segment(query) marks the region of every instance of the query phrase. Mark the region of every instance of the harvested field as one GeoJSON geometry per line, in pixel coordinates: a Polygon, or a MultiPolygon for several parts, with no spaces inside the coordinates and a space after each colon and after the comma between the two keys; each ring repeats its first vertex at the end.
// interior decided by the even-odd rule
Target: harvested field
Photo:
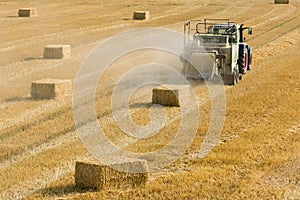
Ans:
{"type": "MultiPolygon", "coordinates": [[[[141,1],[75,0],[57,1],[18,1],[8,0],[0,2],[1,39],[0,50],[0,179],[0,199],[161,199],[167,197],[171,199],[300,199],[299,191],[300,119],[299,111],[300,83],[299,53],[300,39],[300,1],[290,0],[285,6],[268,0],[237,1],[201,0],[141,1]],[[218,145],[203,160],[197,157],[200,148],[205,135],[211,123],[211,111],[212,103],[209,99],[209,92],[204,82],[193,83],[195,93],[197,97],[201,119],[196,135],[189,149],[176,161],[162,170],[150,174],[146,185],[141,188],[123,189],[114,188],[109,190],[87,191],[77,188],[75,180],[75,168],[77,160],[87,161],[92,159],[77,134],[73,116],[71,99],[63,102],[48,100],[30,100],[31,86],[32,81],[48,78],[74,80],[82,63],[93,49],[102,41],[116,33],[142,27],[163,27],[183,32],[183,23],[188,19],[205,18],[227,18],[253,27],[253,36],[247,36],[247,42],[253,46],[253,69],[234,87],[226,86],[226,118],[218,145]],[[69,44],[72,48],[72,56],[67,59],[43,59],[42,50],[49,44],[69,44]],[[19,8],[37,8],[39,17],[30,18],[16,16],[19,8]],[[151,15],[151,20],[132,20],[132,14],[139,10],[147,10],[151,15]]],[[[114,144],[125,150],[140,153],[147,153],[159,150],[172,141],[180,125],[180,108],[174,107],[157,108],[160,114],[165,112],[166,118],[165,126],[156,135],[143,139],[138,139],[126,134],[114,120],[111,108],[111,95],[119,79],[135,66],[163,60],[166,65],[178,66],[180,62],[176,56],[146,52],[133,52],[118,59],[99,81],[96,96],[95,108],[98,121],[106,135],[114,144]]],[[[129,112],[131,119],[141,126],[146,126],[151,122],[152,88],[142,94],[136,93],[130,101],[129,112]]],[[[146,74],[141,74],[136,78],[143,78],[146,74]]],[[[167,76],[162,72],[161,76],[167,76]]]]}

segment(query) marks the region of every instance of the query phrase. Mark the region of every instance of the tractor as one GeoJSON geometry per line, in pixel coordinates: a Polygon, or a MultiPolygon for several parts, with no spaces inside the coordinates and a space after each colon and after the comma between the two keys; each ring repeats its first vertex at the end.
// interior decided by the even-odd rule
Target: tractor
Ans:
{"type": "Polygon", "coordinates": [[[248,29],[248,35],[252,34],[252,27],[244,27],[244,23],[240,25],[227,19],[204,19],[202,20],[190,20],[184,23],[184,33],[185,37],[184,42],[184,49],[183,54],[181,57],[181,61],[183,64],[183,74],[188,78],[199,79],[197,78],[212,79],[216,77],[222,77],[225,84],[230,85],[236,85],[238,81],[242,79],[243,74],[252,68],[252,47],[245,42],[244,31],[248,29]]]}

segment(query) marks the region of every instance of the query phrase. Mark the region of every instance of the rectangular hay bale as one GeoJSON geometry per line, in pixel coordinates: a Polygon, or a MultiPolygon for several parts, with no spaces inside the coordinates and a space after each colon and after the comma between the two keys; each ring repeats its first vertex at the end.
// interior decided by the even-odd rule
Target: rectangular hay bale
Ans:
{"type": "Polygon", "coordinates": [[[21,17],[33,17],[37,16],[37,10],[33,8],[20,8],[18,11],[18,16],[21,17]]]}
{"type": "Polygon", "coordinates": [[[126,172],[131,170],[134,168],[140,171],[147,171],[147,164],[146,160],[123,161],[121,162],[115,163],[109,166],[102,164],[99,161],[93,160],[88,162],[80,161],[76,161],[75,172],[75,181],[76,187],[83,189],[103,190],[108,189],[123,189],[134,188],[146,185],[148,177],[148,172],[138,173],[134,173],[126,172]],[[116,169],[121,169],[126,171],[120,171],[116,169]]]}
{"type": "Polygon", "coordinates": [[[148,11],[135,11],[133,15],[133,19],[136,20],[146,20],[150,19],[150,12],[148,11]]]}
{"type": "Polygon", "coordinates": [[[275,2],[273,3],[278,4],[289,4],[289,0],[275,0],[275,2]]]}
{"type": "Polygon", "coordinates": [[[193,65],[193,67],[198,71],[194,71],[197,73],[201,72],[203,74],[208,74],[212,73],[215,66],[216,53],[194,53],[190,56],[190,60],[193,65]]]}
{"type": "Polygon", "coordinates": [[[70,45],[49,45],[45,47],[44,46],[44,51],[43,56],[44,58],[53,59],[60,59],[67,58],[71,56],[71,49],[70,45]]]}
{"type": "Polygon", "coordinates": [[[190,89],[189,85],[160,85],[152,90],[152,103],[155,104],[159,104],[163,105],[168,106],[180,107],[181,106],[184,99],[189,98],[189,89],[190,89]]]}
{"type": "Polygon", "coordinates": [[[71,96],[72,90],[72,84],[71,80],[67,80],[53,79],[48,78],[46,79],[39,80],[31,83],[31,95],[33,99],[63,99],[67,97],[71,96]]]}

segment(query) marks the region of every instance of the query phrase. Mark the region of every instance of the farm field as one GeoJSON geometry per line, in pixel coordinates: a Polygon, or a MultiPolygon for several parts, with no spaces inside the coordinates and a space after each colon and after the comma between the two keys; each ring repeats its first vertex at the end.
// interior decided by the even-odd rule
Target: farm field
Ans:
{"type": "MultiPolygon", "coordinates": [[[[0,156],[0,199],[300,199],[300,60],[300,0],[290,0],[290,4],[274,4],[269,0],[232,1],[210,0],[162,0],[140,1],[76,0],[4,1],[0,0],[0,156]],[[30,96],[31,82],[45,78],[70,79],[74,82],[81,65],[93,49],[102,41],[115,34],[137,28],[162,27],[183,33],[183,24],[187,20],[204,18],[229,18],[234,21],[253,27],[253,35],[247,36],[247,42],[253,46],[253,70],[249,71],[236,86],[226,86],[226,118],[219,142],[205,158],[196,158],[211,121],[211,103],[208,90],[203,82],[193,84],[198,101],[201,120],[194,139],[188,150],[176,161],[162,170],[150,174],[147,185],[142,188],[123,190],[112,189],[105,191],[84,191],[76,188],[74,180],[75,164],[76,160],[87,160],[91,158],[77,134],[72,111],[72,99],[56,100],[32,100],[30,96]],[[43,48],[50,44],[71,44],[72,57],[61,60],[43,59],[43,48]],[[18,8],[35,7],[38,11],[38,17],[17,18],[18,8]],[[131,19],[135,10],[149,10],[151,17],[146,21],[136,21],[131,19]]],[[[180,109],[169,107],[163,109],[169,120],[166,127],[158,135],[127,145],[133,138],[124,134],[113,120],[111,108],[111,96],[118,79],[134,66],[162,59],[154,51],[149,50],[141,54],[136,52],[118,59],[106,73],[97,89],[95,106],[97,118],[108,138],[116,144],[127,150],[141,152],[149,152],[157,150],[169,143],[180,125],[180,109]]],[[[149,112],[151,105],[151,90],[146,90],[145,95],[132,99],[129,108],[133,121],[142,126],[150,122],[149,112]]],[[[166,64],[179,65],[179,59],[171,55],[164,55],[166,64]]]]}

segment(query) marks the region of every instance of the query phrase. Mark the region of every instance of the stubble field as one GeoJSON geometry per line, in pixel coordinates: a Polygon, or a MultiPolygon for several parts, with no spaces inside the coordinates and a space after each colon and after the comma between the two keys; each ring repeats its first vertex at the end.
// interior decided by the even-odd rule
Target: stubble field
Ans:
{"type": "MultiPolygon", "coordinates": [[[[287,5],[274,4],[270,0],[230,1],[213,0],[209,1],[183,0],[124,1],[92,0],[43,0],[39,1],[0,1],[0,86],[0,199],[186,199],[300,199],[300,105],[299,101],[300,93],[300,52],[300,1],[293,0],[287,5]],[[201,146],[203,139],[211,121],[211,104],[207,88],[203,83],[195,84],[194,88],[200,105],[201,121],[194,140],[190,147],[182,157],[163,170],[151,174],[146,187],[131,190],[83,191],[75,188],[74,179],[75,160],[86,160],[91,157],[78,137],[73,119],[71,98],[64,101],[46,100],[30,100],[30,85],[32,81],[45,78],[70,79],[74,81],[81,64],[88,55],[100,42],[116,33],[136,28],[153,27],[163,27],[183,32],[183,22],[197,18],[227,18],[253,27],[253,36],[247,36],[248,42],[254,47],[253,68],[236,87],[226,86],[227,109],[225,122],[218,145],[203,159],[195,157],[201,146]],[[64,60],[48,60],[42,58],[43,48],[49,44],[70,44],[72,48],[72,57],[64,60]],[[33,7],[38,9],[38,17],[26,18],[17,18],[17,10],[23,7],[33,7]],[[134,10],[149,10],[152,18],[147,21],[137,21],[131,20],[134,10]]],[[[164,108],[170,121],[162,132],[153,137],[136,142],[132,145],[125,145],[126,141],[133,141],[131,137],[125,135],[113,121],[110,107],[112,90],[120,77],[132,67],[154,59],[146,56],[157,53],[149,51],[144,53],[142,58],[134,55],[121,58],[106,73],[96,95],[96,105],[97,117],[108,137],[116,144],[128,150],[146,152],[155,151],[166,145],[172,138],[180,124],[178,108],[164,108]]],[[[140,125],[147,125],[150,120],[148,115],[151,104],[151,93],[132,100],[130,110],[133,120],[140,125]]]]}

